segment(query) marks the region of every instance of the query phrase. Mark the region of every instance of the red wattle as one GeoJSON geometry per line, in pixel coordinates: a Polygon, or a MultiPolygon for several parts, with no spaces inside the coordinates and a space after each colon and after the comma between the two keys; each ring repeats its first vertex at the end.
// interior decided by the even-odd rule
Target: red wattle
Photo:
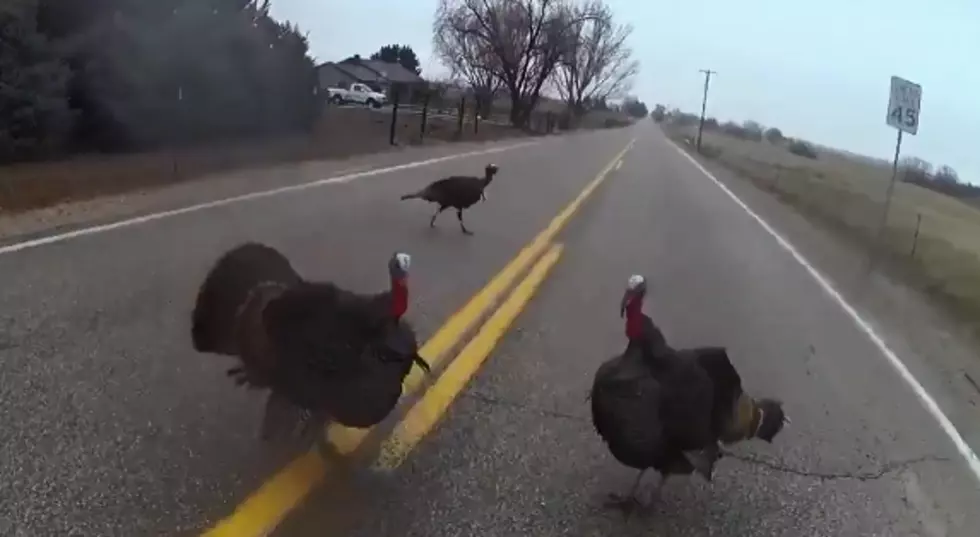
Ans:
{"type": "Polygon", "coordinates": [[[642,311],[643,302],[641,298],[633,298],[628,303],[626,309],[626,321],[625,332],[628,339],[639,339],[643,334],[642,311]]]}
{"type": "Polygon", "coordinates": [[[404,315],[407,310],[408,304],[408,288],[407,283],[404,278],[393,278],[391,284],[392,297],[391,308],[391,313],[394,318],[398,319],[404,315]]]}

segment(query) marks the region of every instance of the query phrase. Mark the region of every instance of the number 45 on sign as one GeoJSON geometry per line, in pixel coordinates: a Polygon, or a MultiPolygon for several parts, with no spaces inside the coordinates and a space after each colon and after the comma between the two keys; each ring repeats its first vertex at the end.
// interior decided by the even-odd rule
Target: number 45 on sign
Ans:
{"type": "Polygon", "coordinates": [[[918,130],[921,95],[922,89],[920,85],[896,76],[892,76],[889,102],[886,123],[894,128],[912,135],[916,135],[918,130]]]}

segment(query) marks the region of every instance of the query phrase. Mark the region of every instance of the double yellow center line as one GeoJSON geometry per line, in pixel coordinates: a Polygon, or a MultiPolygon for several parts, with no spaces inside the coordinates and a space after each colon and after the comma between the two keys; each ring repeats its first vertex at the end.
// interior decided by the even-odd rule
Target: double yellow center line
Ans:
{"type": "MultiPolygon", "coordinates": [[[[423,395],[408,410],[389,436],[383,440],[375,468],[392,469],[401,464],[419,441],[431,430],[482,364],[556,264],[564,250],[561,244],[553,244],[554,239],[584,202],[605,179],[635,143],[634,138],[569,204],[482,289],[461,309],[451,317],[419,350],[435,371],[455,346],[460,343],[522,274],[534,263],[527,275],[423,395]]],[[[234,513],[204,533],[204,537],[259,537],[269,535],[282,521],[327,475],[327,464],[317,450],[313,449],[296,459],[266,482],[237,508],[234,513]]],[[[356,453],[373,429],[353,429],[331,423],[326,432],[328,440],[340,455],[356,453]]],[[[413,395],[424,383],[424,374],[416,366],[404,380],[403,397],[413,395]]]]}

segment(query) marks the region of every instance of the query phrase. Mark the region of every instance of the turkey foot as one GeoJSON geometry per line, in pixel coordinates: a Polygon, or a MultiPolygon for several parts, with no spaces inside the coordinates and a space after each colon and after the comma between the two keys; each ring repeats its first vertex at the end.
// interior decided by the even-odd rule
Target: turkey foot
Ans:
{"type": "Polygon", "coordinates": [[[350,459],[338,450],[337,446],[329,441],[323,427],[316,427],[317,434],[312,439],[312,446],[323,460],[342,469],[349,469],[348,463],[350,459]]]}
{"type": "Polygon", "coordinates": [[[646,506],[639,500],[635,494],[623,495],[615,493],[610,493],[604,505],[605,507],[620,510],[627,517],[636,511],[641,509],[646,506]]]}
{"type": "Polygon", "coordinates": [[[643,476],[646,470],[639,471],[639,473],[628,494],[624,496],[619,494],[610,493],[605,504],[607,507],[616,508],[622,510],[627,519],[635,511],[645,506],[637,498],[636,494],[643,476]]]}

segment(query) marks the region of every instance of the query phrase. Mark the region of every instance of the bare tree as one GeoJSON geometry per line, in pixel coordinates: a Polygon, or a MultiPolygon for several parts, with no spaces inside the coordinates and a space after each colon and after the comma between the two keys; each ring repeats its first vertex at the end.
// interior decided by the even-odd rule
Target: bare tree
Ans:
{"type": "Polygon", "coordinates": [[[487,116],[494,98],[501,86],[499,62],[491,46],[468,30],[474,23],[465,6],[442,0],[438,8],[433,27],[433,39],[434,51],[444,65],[450,68],[452,78],[465,81],[477,96],[480,101],[481,115],[487,116]]]}
{"type": "Polygon", "coordinates": [[[917,184],[922,184],[932,180],[933,173],[933,168],[932,164],[918,157],[912,156],[907,156],[902,159],[899,164],[903,177],[904,181],[917,184]]]}
{"type": "MultiPolygon", "coordinates": [[[[541,89],[554,71],[557,64],[570,49],[574,37],[571,31],[573,12],[562,0],[441,0],[436,16],[435,31],[441,33],[448,32],[465,36],[465,40],[450,38],[447,43],[466,43],[481,54],[490,53],[492,60],[482,56],[479,64],[489,68],[509,94],[511,103],[510,120],[515,126],[526,126],[533,110],[540,98],[541,89]]],[[[449,52],[461,58],[465,55],[459,48],[448,47],[449,52]]],[[[444,34],[435,39],[447,41],[444,34]]]]}
{"type": "Polygon", "coordinates": [[[958,184],[960,181],[958,174],[951,166],[943,165],[939,167],[934,175],[934,180],[941,183],[958,184]]]}
{"type": "Polygon", "coordinates": [[[574,114],[579,115],[585,112],[586,103],[620,97],[631,88],[632,78],[639,72],[639,63],[632,58],[632,52],[626,43],[633,30],[631,25],[615,25],[612,10],[601,0],[591,0],[586,4],[573,8],[572,23],[570,27],[570,48],[561,60],[555,70],[555,88],[574,114]]]}

